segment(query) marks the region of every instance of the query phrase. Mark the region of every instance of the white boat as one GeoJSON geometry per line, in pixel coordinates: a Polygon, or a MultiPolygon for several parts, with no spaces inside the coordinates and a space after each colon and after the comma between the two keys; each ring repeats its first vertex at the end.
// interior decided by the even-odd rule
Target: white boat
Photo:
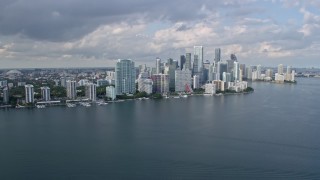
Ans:
{"type": "Polygon", "coordinates": [[[80,105],[86,107],[91,107],[91,104],[87,102],[80,102],[80,105]]]}
{"type": "Polygon", "coordinates": [[[181,97],[185,98],[189,97],[186,95],[181,95],[181,97]]]}
{"type": "Polygon", "coordinates": [[[97,104],[100,106],[107,105],[109,103],[103,102],[98,102],[97,104]]]}
{"type": "Polygon", "coordinates": [[[45,108],[47,106],[43,105],[36,105],[37,108],[45,108]]]}
{"type": "Polygon", "coordinates": [[[68,103],[66,103],[67,107],[71,107],[69,108],[73,107],[76,107],[76,104],[68,103]]]}
{"type": "Polygon", "coordinates": [[[179,96],[173,96],[173,98],[177,98],[176,99],[181,97],[179,96]]]}
{"type": "Polygon", "coordinates": [[[24,108],[26,107],[18,104],[17,104],[15,108],[24,108]]]}

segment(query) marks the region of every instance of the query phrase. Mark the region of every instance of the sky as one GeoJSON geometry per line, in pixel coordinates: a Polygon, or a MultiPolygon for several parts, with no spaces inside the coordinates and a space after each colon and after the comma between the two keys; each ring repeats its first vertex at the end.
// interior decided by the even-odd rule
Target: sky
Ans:
{"type": "Polygon", "coordinates": [[[320,67],[319,61],[320,43],[320,0],[314,0],[175,0],[65,0],[61,1],[53,0],[0,0],[0,68],[86,67],[109,67],[114,66],[117,59],[133,59],[137,65],[144,64],[155,67],[155,60],[158,56],[164,61],[168,58],[179,59],[180,55],[189,52],[193,53],[193,46],[204,46],[204,60],[214,61],[214,48],[221,48],[223,61],[229,59],[231,53],[235,53],[239,62],[249,65],[277,66],[279,64],[291,65],[295,67],[320,67]]]}

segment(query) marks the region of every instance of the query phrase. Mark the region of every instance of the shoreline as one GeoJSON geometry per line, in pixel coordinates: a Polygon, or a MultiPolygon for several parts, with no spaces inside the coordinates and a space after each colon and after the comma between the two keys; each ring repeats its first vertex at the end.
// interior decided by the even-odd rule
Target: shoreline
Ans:
{"type": "Polygon", "coordinates": [[[41,109],[51,107],[63,106],[67,108],[71,108],[79,106],[87,107],[91,107],[92,103],[93,104],[97,106],[104,106],[110,103],[115,103],[131,101],[136,100],[142,101],[143,100],[156,100],[175,99],[187,99],[188,97],[197,96],[214,96],[221,97],[219,96],[238,95],[249,94],[254,92],[255,91],[252,91],[248,92],[244,92],[228,93],[208,94],[184,94],[188,96],[174,95],[172,95],[167,97],[157,98],[146,98],[146,97],[130,99],[121,99],[113,101],[98,101],[94,102],[82,101],[75,103],[63,103],[51,105],[47,105],[39,107],[36,107],[39,105],[31,106],[27,106],[17,105],[19,106],[6,105],[0,106],[0,109],[41,109]],[[89,106],[90,105],[85,106],[81,104],[84,103],[84,102],[91,105],[89,106]],[[68,104],[73,104],[76,106],[70,107],[68,106],[68,104]]]}

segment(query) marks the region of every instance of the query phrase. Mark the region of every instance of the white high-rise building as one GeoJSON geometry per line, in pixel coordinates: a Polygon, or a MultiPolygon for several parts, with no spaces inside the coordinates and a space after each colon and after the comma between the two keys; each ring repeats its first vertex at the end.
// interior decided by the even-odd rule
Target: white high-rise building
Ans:
{"type": "Polygon", "coordinates": [[[212,83],[209,83],[205,84],[205,94],[212,94],[210,95],[216,94],[216,85],[212,83]]]}
{"type": "Polygon", "coordinates": [[[117,95],[128,94],[133,94],[136,92],[136,88],[135,83],[136,72],[134,64],[136,64],[131,60],[119,59],[117,63],[116,62],[115,75],[115,83],[116,93],[117,95]]]}
{"type": "Polygon", "coordinates": [[[193,89],[197,89],[200,88],[200,77],[198,75],[194,75],[193,78],[193,89]]]}
{"type": "Polygon", "coordinates": [[[246,75],[247,79],[253,80],[252,79],[252,69],[253,71],[252,66],[250,66],[246,68],[246,72],[247,74],[246,75]]]}
{"type": "Polygon", "coordinates": [[[224,91],[225,90],[224,83],[223,81],[219,80],[215,80],[211,83],[215,84],[216,90],[224,91]]]}
{"type": "Polygon", "coordinates": [[[201,72],[203,68],[203,46],[194,46],[194,55],[197,55],[198,59],[198,64],[197,68],[198,66],[198,71],[196,72],[201,72]]]}
{"type": "Polygon", "coordinates": [[[29,84],[25,85],[25,99],[26,103],[33,103],[34,101],[34,86],[29,84]]]}
{"type": "Polygon", "coordinates": [[[287,66],[287,74],[291,74],[292,73],[291,68],[292,70],[292,66],[287,66]]]}
{"type": "Polygon", "coordinates": [[[152,79],[149,78],[149,75],[146,71],[145,73],[141,73],[139,74],[138,83],[138,91],[141,92],[146,92],[147,94],[151,94],[153,91],[153,83],[152,79]]]}
{"type": "Polygon", "coordinates": [[[257,79],[261,79],[261,65],[257,65],[257,79]]]}
{"type": "Polygon", "coordinates": [[[223,72],[223,81],[226,82],[231,82],[232,78],[231,80],[231,74],[229,73],[223,72]]]}
{"type": "Polygon", "coordinates": [[[278,67],[278,73],[279,75],[284,74],[283,69],[283,64],[279,64],[278,67]]]}
{"type": "Polygon", "coordinates": [[[106,97],[111,98],[111,100],[115,100],[116,99],[116,95],[115,88],[114,86],[110,86],[106,87],[106,97]]]}
{"type": "Polygon", "coordinates": [[[86,97],[90,100],[94,102],[95,100],[96,102],[96,95],[97,97],[96,89],[97,85],[93,83],[89,83],[87,84],[86,85],[86,89],[85,94],[86,92],[86,97]]]}
{"type": "Polygon", "coordinates": [[[283,74],[276,73],[275,76],[275,81],[279,83],[284,83],[285,77],[283,74]]]}
{"type": "Polygon", "coordinates": [[[268,77],[271,78],[273,77],[273,73],[272,69],[267,69],[265,74],[266,74],[267,79],[268,77]]]}
{"type": "Polygon", "coordinates": [[[292,70],[291,77],[292,75],[291,80],[293,83],[295,80],[295,70],[292,70]]]}
{"type": "Polygon", "coordinates": [[[67,89],[66,88],[67,92],[67,97],[70,99],[76,99],[77,95],[76,86],[77,82],[75,81],[68,80],[66,83],[67,89]]]}
{"type": "Polygon", "coordinates": [[[237,82],[235,81],[239,81],[239,64],[236,60],[234,63],[233,72],[234,81],[237,82]]]}
{"type": "Polygon", "coordinates": [[[43,102],[44,101],[50,101],[51,100],[50,89],[50,88],[46,86],[44,87],[39,88],[41,89],[41,94],[43,102]]]}
{"type": "Polygon", "coordinates": [[[190,70],[185,68],[181,70],[179,69],[175,71],[175,91],[178,92],[182,92],[186,91],[186,90],[187,87],[191,87],[191,76],[192,74],[190,70]]]}
{"type": "Polygon", "coordinates": [[[3,93],[3,103],[5,103],[5,104],[9,102],[9,90],[8,86],[6,86],[2,89],[3,93]]]}

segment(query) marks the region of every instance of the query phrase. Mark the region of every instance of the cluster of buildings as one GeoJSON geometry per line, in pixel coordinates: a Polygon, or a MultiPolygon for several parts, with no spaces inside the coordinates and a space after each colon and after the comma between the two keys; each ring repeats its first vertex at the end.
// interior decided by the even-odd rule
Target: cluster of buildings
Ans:
{"type": "MultiPolygon", "coordinates": [[[[154,67],[148,67],[144,65],[135,66],[135,61],[128,59],[119,59],[116,63],[114,70],[103,71],[103,76],[97,72],[88,77],[88,74],[81,72],[67,75],[64,73],[53,80],[55,85],[64,87],[66,91],[66,99],[71,100],[77,100],[77,86],[85,86],[85,98],[91,101],[97,101],[97,87],[106,86],[105,91],[105,96],[115,101],[117,95],[131,95],[137,92],[144,92],[148,94],[158,93],[159,94],[167,94],[171,92],[182,93],[191,93],[196,90],[203,90],[207,94],[214,94],[217,92],[231,91],[240,92],[245,90],[248,86],[247,80],[258,81],[256,80],[271,81],[282,83],[287,81],[291,82],[295,82],[295,72],[290,65],[286,67],[286,72],[284,72],[284,66],[280,63],[276,74],[272,68],[266,69],[260,65],[254,66],[247,66],[239,62],[235,54],[231,54],[229,59],[222,61],[220,48],[216,48],[212,63],[208,60],[204,60],[204,50],[203,46],[194,46],[193,54],[189,52],[184,55],[181,55],[179,60],[175,60],[171,58],[164,60],[156,58],[154,67]]],[[[25,86],[25,103],[32,103],[35,101],[34,94],[34,86],[23,82],[18,82],[18,86],[25,86]]],[[[12,84],[5,81],[0,81],[0,86],[4,104],[9,103],[9,90],[12,84]]],[[[44,85],[41,89],[41,101],[51,101],[50,87],[44,85]]],[[[14,79],[22,76],[22,72],[10,70],[6,75],[14,79]]]]}
{"type": "MultiPolygon", "coordinates": [[[[185,93],[192,93],[194,89],[198,89],[200,88],[205,89],[207,93],[213,94],[217,91],[224,91],[228,89],[236,90],[237,92],[242,91],[247,88],[247,82],[243,80],[243,76],[245,65],[238,62],[236,56],[232,54],[229,60],[223,61],[221,59],[221,49],[219,48],[215,49],[215,55],[214,60],[211,64],[210,61],[204,61],[204,52],[203,46],[194,46],[194,52],[181,55],[179,60],[174,60],[170,58],[163,62],[160,58],[156,58],[155,67],[148,67],[145,65],[140,65],[139,68],[137,81],[138,83],[138,91],[142,92],[143,91],[149,94],[154,93],[166,94],[170,92],[185,93]]],[[[118,60],[115,70],[115,92],[117,95],[128,94],[136,93],[134,77],[136,77],[136,71],[134,67],[134,62],[131,60],[118,60]]]]}

